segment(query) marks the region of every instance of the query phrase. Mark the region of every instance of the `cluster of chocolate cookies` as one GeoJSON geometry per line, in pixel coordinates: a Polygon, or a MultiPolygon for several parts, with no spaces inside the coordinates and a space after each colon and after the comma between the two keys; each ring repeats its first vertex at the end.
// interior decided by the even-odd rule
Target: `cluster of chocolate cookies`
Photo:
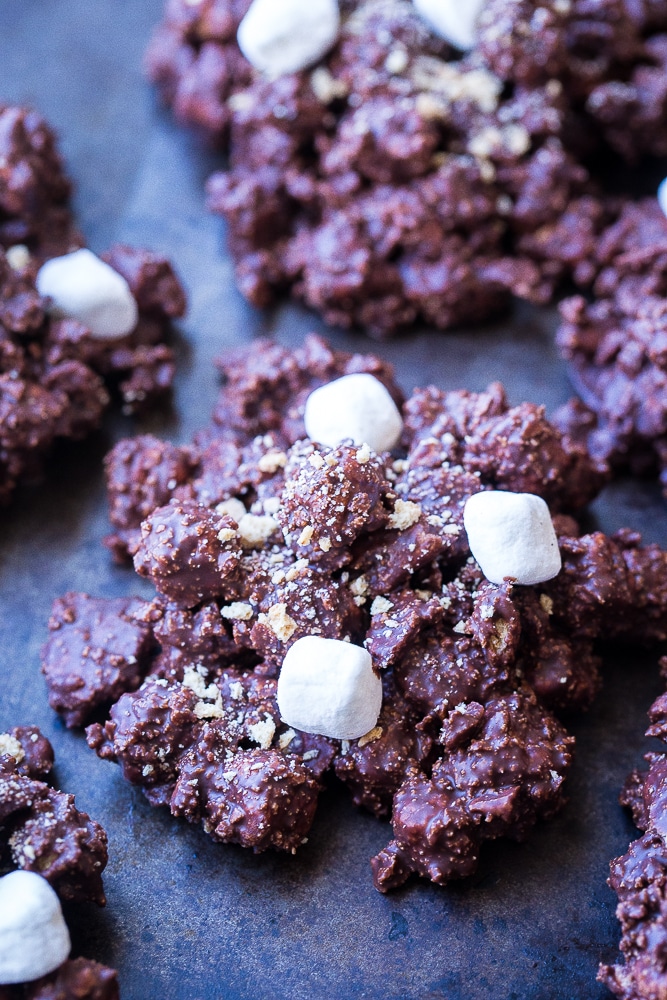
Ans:
{"type": "Polygon", "coordinates": [[[389,366],[375,358],[333,351],[315,336],[296,352],[262,341],[221,362],[226,380],[211,425],[188,446],[175,446],[147,436],[119,442],[107,460],[113,551],[156,585],[155,600],[107,600],[71,593],[55,603],[42,662],[52,705],[70,725],[80,725],[110,706],[108,719],[87,728],[88,742],[102,758],[118,761],[126,778],[143,789],[149,801],[202,826],[215,840],[295,851],[307,837],[323,782],[336,778],[349,788],[356,803],[378,816],[391,816],[394,837],[372,862],[375,885],[384,892],[415,873],[441,884],[474,871],[482,841],[501,836],[523,838],[537,821],[560,808],[573,742],[560,721],[561,714],[588,707],[599,688],[599,638],[641,638],[649,644],[667,639],[667,554],[656,546],[642,547],[635,533],[581,535],[572,514],[593,498],[607,478],[607,468],[547,421],[542,407],[527,403],[510,407],[499,384],[480,394],[421,389],[404,401],[389,366]],[[358,739],[342,740],[298,731],[281,717],[276,684],[286,654],[300,639],[312,635],[367,648],[385,691],[377,725],[358,739]],[[564,567],[555,578],[533,586],[488,582],[470,551],[462,516],[468,498],[486,489],[537,494],[550,505],[564,567]],[[390,454],[348,440],[328,448],[308,438],[304,424],[305,404],[318,387],[359,372],[373,375],[400,407],[404,423],[401,441],[390,454]]]}
{"type": "Polygon", "coordinates": [[[563,414],[570,431],[588,438],[591,448],[620,467],[667,468],[667,421],[661,400],[667,381],[663,313],[654,298],[662,294],[667,223],[655,199],[636,204],[604,194],[597,167],[612,153],[634,164],[643,156],[667,154],[667,4],[661,1],[491,0],[482,5],[472,49],[463,55],[437,35],[410,0],[342,2],[339,40],[317,64],[297,73],[269,76],[252,68],[240,52],[235,35],[250,0],[171,0],[146,56],[148,72],[179,119],[195,126],[229,151],[230,168],[209,179],[209,207],[225,216],[240,289],[251,302],[262,307],[287,290],[336,325],[359,325],[382,337],[417,321],[444,328],[487,318],[508,305],[509,294],[543,304],[570,282],[604,300],[591,307],[579,298],[565,301],[559,342],[582,398],[563,414]]]}
{"type": "MultiPolygon", "coordinates": [[[[617,915],[622,927],[621,949],[624,962],[613,966],[601,966],[598,978],[617,996],[625,1000],[633,1000],[637,997],[659,997],[664,990],[665,977],[664,953],[667,919],[667,803],[665,796],[667,773],[667,754],[661,750],[651,752],[645,756],[650,766],[646,772],[635,771],[630,775],[621,797],[622,804],[630,808],[636,825],[644,834],[630,846],[626,854],[612,862],[609,883],[618,896],[617,915]]],[[[667,695],[662,695],[654,702],[649,712],[650,726],[646,734],[665,742],[667,735],[667,695]]],[[[661,661],[663,676],[667,676],[667,657],[661,661]]]]}
{"type": "Polygon", "coordinates": [[[0,880],[2,900],[0,959],[0,976],[14,985],[0,985],[0,1000],[118,1000],[117,976],[114,971],[93,961],[68,958],[69,942],[57,899],[75,902],[91,901],[101,906],[106,902],[101,875],[108,861],[107,837],[101,826],[76,807],[74,796],[57,790],[47,783],[54,761],[53,747],[36,727],[21,726],[0,735],[0,861],[3,872],[12,869],[34,874],[35,888],[30,880],[10,892],[4,891],[4,880],[0,880]],[[18,955],[11,935],[10,924],[22,916],[36,927],[18,955]],[[55,933],[52,921],[44,922],[44,890],[52,896],[46,896],[46,906],[55,906],[55,933]],[[40,880],[46,880],[58,896],[40,887],[40,880]],[[58,952],[61,944],[59,930],[65,935],[62,950],[58,952]]]}
{"type": "Polygon", "coordinates": [[[59,439],[80,439],[97,427],[113,396],[119,397],[125,412],[135,412],[158,400],[170,388],[174,372],[174,351],[165,342],[171,320],[183,314],[186,302],[183,290],[167,260],[146,250],[116,244],[100,261],[82,247],[69,205],[70,186],[50,128],[34,111],[0,105],[0,503],[9,500],[19,482],[37,474],[51,445],[59,439]],[[45,292],[64,284],[62,276],[42,281],[45,263],[55,258],[76,271],[68,280],[68,300],[81,300],[93,261],[92,284],[86,305],[99,309],[106,303],[95,284],[101,274],[108,281],[109,272],[124,291],[133,311],[128,332],[96,328],[45,292]]]}

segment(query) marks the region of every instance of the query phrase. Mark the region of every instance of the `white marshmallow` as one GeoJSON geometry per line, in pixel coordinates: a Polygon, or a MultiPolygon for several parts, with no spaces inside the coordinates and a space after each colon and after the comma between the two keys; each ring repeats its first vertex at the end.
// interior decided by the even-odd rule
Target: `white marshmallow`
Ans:
{"type": "Polygon", "coordinates": [[[356,445],[368,444],[376,452],[391,450],[400,439],[403,427],[401,415],[386,387],[372,375],[367,373],[357,373],[344,376],[313,391],[306,401],[304,420],[308,436],[318,443],[335,448],[342,440],[351,438],[356,445]]]}
{"type": "Polygon", "coordinates": [[[246,59],[257,69],[271,76],[277,76],[298,72],[318,62],[336,42],[340,28],[340,14],[337,0],[254,0],[240,24],[237,36],[239,46],[246,59]]]}
{"type": "Polygon", "coordinates": [[[532,585],[552,579],[560,572],[562,565],[557,538],[547,504],[542,498],[532,494],[501,491],[486,491],[469,497],[464,510],[464,523],[471,551],[487,579],[499,585],[507,576],[522,585],[532,585]]]}
{"type": "Polygon", "coordinates": [[[657,197],[659,205],[664,215],[667,216],[667,177],[659,185],[657,193],[657,197]]]}
{"type": "Polygon", "coordinates": [[[67,959],[71,949],[70,938],[58,897],[47,881],[40,874],[19,870],[11,873],[0,880],[0,984],[13,984],[32,981],[55,970],[67,959]]]}
{"type": "Polygon", "coordinates": [[[421,16],[426,20],[436,33],[456,48],[462,51],[468,51],[475,47],[477,39],[477,32],[476,28],[477,20],[485,4],[485,0],[414,0],[414,5],[421,16]]]}
{"type": "Polygon", "coordinates": [[[37,289],[40,295],[51,300],[50,311],[57,315],[77,319],[88,327],[94,337],[102,339],[114,339],[123,337],[135,328],[138,318],[137,304],[125,279],[115,270],[87,249],[80,249],[72,253],[49,260],[40,269],[37,276],[37,289]]]}
{"type": "Polygon", "coordinates": [[[376,725],[382,703],[382,682],[373,670],[371,656],[365,648],[343,641],[312,636],[307,636],[298,640],[288,651],[284,659],[277,687],[277,700],[282,719],[294,729],[338,739],[356,739],[368,733],[376,725]]]}

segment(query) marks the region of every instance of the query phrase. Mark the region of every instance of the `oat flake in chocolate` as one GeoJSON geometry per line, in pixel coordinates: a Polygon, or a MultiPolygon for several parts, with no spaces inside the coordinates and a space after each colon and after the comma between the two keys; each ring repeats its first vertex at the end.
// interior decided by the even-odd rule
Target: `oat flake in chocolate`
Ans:
{"type": "Polygon", "coordinates": [[[542,407],[526,402],[512,407],[498,383],[479,394],[422,388],[405,401],[389,367],[373,357],[336,352],[312,336],[294,353],[264,340],[227,358],[222,366],[226,380],[211,425],[186,446],[174,446],[147,436],[118,443],[106,462],[114,533],[108,541],[117,558],[133,558],[136,570],[156,586],[155,599],[117,602],[72,593],[56,602],[43,661],[52,704],[70,724],[81,724],[105,703],[109,717],[88,727],[88,742],[103,759],[113,760],[150,801],[203,826],[212,838],[261,850],[270,847],[295,852],[307,837],[324,782],[343,781],[358,805],[392,821],[392,838],[371,863],[376,886],[384,892],[416,873],[440,884],[473,872],[484,840],[504,836],[520,839],[561,807],[574,745],[560,717],[589,706],[599,687],[600,636],[654,643],[667,638],[667,554],[630,532],[581,534],[574,516],[603,486],[609,470],[546,420],[542,407]],[[358,741],[338,741],[297,732],[280,721],[275,687],[285,653],[298,638],[313,634],[366,645],[382,678],[385,698],[377,726],[358,741]],[[488,488],[538,493],[550,504],[564,566],[556,579],[534,587],[489,584],[470,555],[461,515],[467,497],[488,488]],[[379,377],[403,411],[404,439],[391,456],[347,443],[327,449],[305,438],[303,412],[307,394],[320,385],[355,370],[379,377]]]}

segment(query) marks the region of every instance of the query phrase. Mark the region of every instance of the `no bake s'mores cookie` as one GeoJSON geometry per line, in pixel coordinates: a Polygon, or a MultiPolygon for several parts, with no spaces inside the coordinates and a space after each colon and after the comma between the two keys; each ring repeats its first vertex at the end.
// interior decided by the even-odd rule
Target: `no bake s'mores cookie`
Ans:
{"type": "Polygon", "coordinates": [[[609,219],[585,164],[609,146],[631,161],[667,150],[665,63],[667,52],[667,11],[662,3],[644,4],[497,0],[459,5],[395,0],[271,4],[207,0],[197,5],[171,0],[147,55],[148,71],[181,120],[196,124],[229,151],[230,168],[209,181],[209,206],[226,218],[240,289],[256,305],[263,306],[286,290],[340,326],[360,325],[381,336],[418,321],[444,328],[486,318],[506,305],[509,293],[540,303],[549,300],[564,276],[587,286],[593,276],[589,262],[598,234],[609,219]]]}
{"type": "MultiPolygon", "coordinates": [[[[601,965],[598,977],[615,995],[626,1000],[647,1000],[665,993],[667,986],[664,952],[667,945],[667,855],[666,842],[667,832],[665,792],[667,773],[667,759],[663,747],[647,754],[648,769],[644,772],[634,771],[629,777],[621,796],[621,803],[632,810],[633,820],[643,835],[631,844],[626,854],[612,861],[609,884],[618,896],[617,916],[621,924],[622,934],[620,945],[622,961],[614,965],[601,965]]],[[[661,695],[649,709],[650,726],[646,735],[664,742],[667,735],[667,696],[661,695]]],[[[662,659],[663,677],[667,670],[667,659],[662,659]]]]}
{"type": "Polygon", "coordinates": [[[666,635],[665,553],[630,533],[581,535],[572,515],[594,496],[606,479],[607,469],[550,424],[541,407],[526,403],[511,407],[498,384],[481,394],[420,389],[405,401],[387,366],[372,358],[334,352],[316,337],[293,353],[263,341],[225,361],[226,380],[212,425],[189,446],[176,447],[145,436],[117,445],[108,463],[115,554],[130,553],[137,571],[156,586],[155,600],[116,602],[69,594],[55,605],[43,663],[53,706],[78,725],[105,701],[110,716],[87,729],[89,744],[105,759],[114,760],[151,801],[204,826],[212,837],[262,850],[270,846],[295,852],[307,836],[323,781],[334,776],[349,788],[356,803],[379,816],[391,816],[394,837],[372,863],[377,888],[388,890],[416,872],[440,884],[474,871],[483,841],[500,836],[525,837],[536,821],[560,809],[573,747],[559,714],[589,706],[599,686],[600,638],[657,642],[666,635]],[[503,542],[489,553],[487,525],[493,521],[503,542]],[[95,668],[107,687],[95,691],[95,668]]]}
{"type": "Polygon", "coordinates": [[[667,290],[667,220],[656,198],[623,205],[615,222],[602,232],[595,251],[596,277],[593,302],[579,296],[564,300],[560,307],[563,320],[557,338],[579,398],[567,404],[556,416],[557,424],[587,443],[588,449],[602,460],[640,474],[657,470],[667,491],[667,309],[665,301],[667,290]]]}
{"type": "Polygon", "coordinates": [[[70,959],[71,942],[60,901],[75,903],[91,901],[103,907],[106,903],[102,875],[108,859],[106,833],[99,824],[77,808],[74,796],[56,789],[47,782],[54,763],[53,747],[36,726],[19,726],[0,734],[0,866],[11,873],[0,878],[0,1000],[119,1000],[116,971],[84,958],[70,959]]]}
{"type": "Polygon", "coordinates": [[[185,294],[168,260],[149,251],[116,245],[100,258],[83,247],[69,207],[70,184],[65,175],[52,132],[34,112],[0,106],[0,415],[0,502],[10,498],[18,482],[38,472],[46,452],[56,439],[79,439],[98,426],[114,395],[119,397],[127,413],[139,410],[165,394],[172,383],[175,356],[165,340],[171,320],[184,314],[185,294]]]}

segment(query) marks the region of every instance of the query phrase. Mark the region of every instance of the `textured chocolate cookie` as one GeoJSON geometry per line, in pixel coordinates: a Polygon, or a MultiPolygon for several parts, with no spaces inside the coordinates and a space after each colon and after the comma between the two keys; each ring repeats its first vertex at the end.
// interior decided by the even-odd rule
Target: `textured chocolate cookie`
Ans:
{"type": "Polygon", "coordinates": [[[555,417],[557,424],[586,443],[588,449],[602,460],[638,473],[657,470],[667,492],[667,312],[664,301],[667,290],[667,220],[654,198],[624,205],[616,222],[603,232],[596,249],[595,299],[591,303],[579,295],[560,304],[563,323],[558,333],[558,342],[581,400],[570,401],[555,417]]]}
{"type": "Polygon", "coordinates": [[[341,4],[342,25],[336,46],[312,68],[275,78],[253,70],[240,53],[235,33],[249,3],[211,0],[193,7],[184,0],[171,0],[147,54],[148,72],[179,119],[196,125],[229,150],[230,168],[209,181],[209,205],[226,218],[240,289],[252,303],[262,307],[287,290],[334,324],[363,326],[380,337],[418,321],[444,328],[485,319],[507,305],[509,293],[538,303],[548,301],[565,276],[587,286],[592,279],[596,237],[610,219],[584,164],[609,147],[631,161],[667,151],[666,5],[543,0],[539,3],[489,0],[480,14],[475,48],[462,57],[436,36],[408,0],[374,0],[341,4]]]}
{"type": "Polygon", "coordinates": [[[0,105],[0,504],[10,498],[18,482],[39,474],[45,453],[57,439],[80,439],[100,425],[101,416],[115,398],[127,413],[138,412],[164,396],[171,386],[175,365],[173,349],[166,344],[172,320],[183,315],[186,305],[185,294],[169,262],[158,254],[121,245],[113,246],[99,262],[83,248],[83,238],[76,228],[70,204],[71,187],[52,131],[39,115],[24,108],[0,105]],[[105,281],[120,285],[132,318],[124,328],[107,330],[81,321],[77,308],[84,300],[92,317],[109,310],[109,289],[95,286],[108,264],[105,281]],[[42,265],[54,258],[70,262],[69,274],[45,280],[42,265]],[[85,257],[86,271],[70,261],[85,257]],[[63,289],[63,300],[52,292],[63,289]],[[98,273],[90,275],[91,260],[98,273]]]}
{"type": "MultiPolygon", "coordinates": [[[[622,936],[620,944],[622,961],[613,966],[601,965],[598,977],[615,995],[626,1000],[642,1000],[661,996],[667,988],[667,974],[663,957],[667,941],[667,802],[665,796],[667,773],[667,755],[660,750],[647,754],[649,769],[643,773],[636,771],[631,774],[621,796],[621,803],[631,809],[634,821],[644,835],[631,844],[626,854],[612,861],[609,883],[618,896],[617,916],[621,924],[622,936]]],[[[667,735],[667,696],[661,695],[651,707],[649,714],[651,724],[646,734],[664,742],[667,735]]],[[[663,675],[667,670],[667,659],[663,659],[663,675]]]]}
{"type": "Polygon", "coordinates": [[[471,873],[485,839],[526,836],[534,823],[559,809],[573,746],[558,714],[590,706],[600,682],[597,640],[604,635],[653,644],[667,638],[666,553],[629,532],[581,535],[572,515],[593,498],[608,476],[606,467],[554,427],[536,404],[509,405],[499,384],[480,394],[420,389],[404,402],[389,368],[373,358],[334,352],[315,336],[293,353],[263,340],[224,361],[225,381],[212,425],[190,445],[179,448],[145,437],[117,444],[108,461],[114,549],[156,586],[152,602],[113,602],[77,594],[57,602],[43,666],[54,703],[70,724],[80,724],[112,698],[108,719],[88,727],[88,741],[102,758],[118,761],[126,778],[142,788],[150,801],[203,826],[213,838],[262,850],[271,847],[294,852],[308,835],[323,780],[331,773],[349,787],[355,801],[379,816],[392,815],[393,839],[372,863],[377,887],[386,890],[416,873],[440,883],[471,873]],[[377,724],[359,739],[343,740],[300,732],[280,715],[277,686],[286,652],[308,635],[364,646],[383,680],[384,698],[377,724]],[[563,566],[555,578],[531,586],[487,581],[471,553],[462,515],[469,496],[489,490],[539,494],[551,509],[563,566]],[[355,372],[373,373],[402,409],[403,436],[391,454],[346,439],[333,448],[307,438],[304,423],[305,403],[314,389],[355,372]],[[100,664],[98,694],[92,662],[100,664]],[[62,696],[77,690],[74,703],[62,696]]]}
{"type": "Polygon", "coordinates": [[[101,875],[107,863],[107,837],[101,826],[76,807],[74,796],[52,788],[45,780],[53,765],[53,751],[49,742],[36,727],[17,727],[0,736],[0,858],[11,866],[35,872],[47,879],[63,900],[91,900],[101,905],[106,903],[101,875]]]}

